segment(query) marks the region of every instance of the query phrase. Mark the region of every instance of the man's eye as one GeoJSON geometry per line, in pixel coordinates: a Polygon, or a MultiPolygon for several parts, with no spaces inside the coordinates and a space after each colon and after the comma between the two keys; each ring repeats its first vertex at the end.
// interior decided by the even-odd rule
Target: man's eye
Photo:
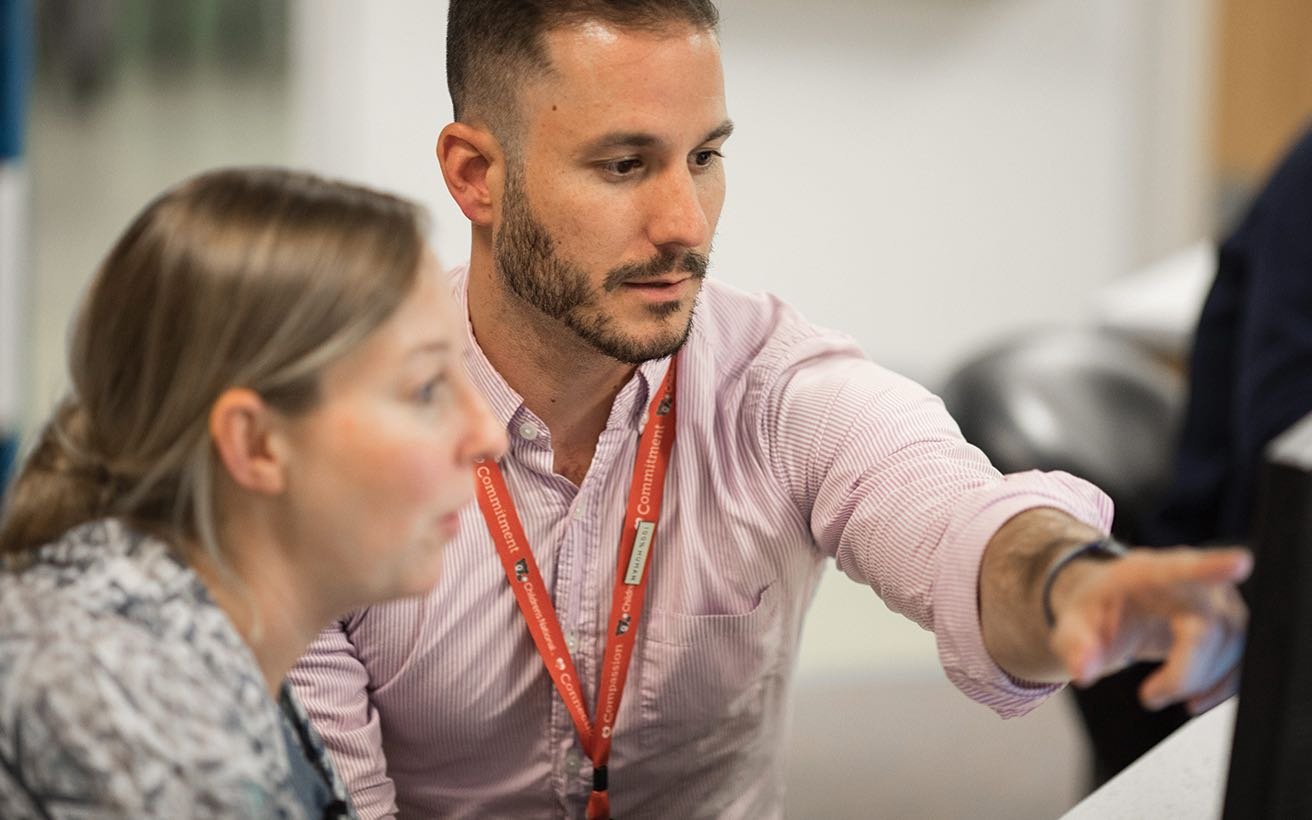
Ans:
{"type": "Polygon", "coordinates": [[[715,160],[723,158],[723,154],[719,151],[714,149],[701,150],[693,154],[694,164],[700,167],[706,167],[712,164],[715,160]]]}
{"type": "Polygon", "coordinates": [[[633,158],[623,158],[625,159],[616,160],[605,163],[604,167],[607,172],[616,176],[629,176],[642,167],[641,159],[633,158]]]}

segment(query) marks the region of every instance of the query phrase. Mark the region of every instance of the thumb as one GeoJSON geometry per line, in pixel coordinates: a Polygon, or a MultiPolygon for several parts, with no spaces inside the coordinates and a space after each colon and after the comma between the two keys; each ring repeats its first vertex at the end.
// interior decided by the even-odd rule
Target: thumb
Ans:
{"type": "Polygon", "coordinates": [[[1107,607],[1091,606],[1074,609],[1061,615],[1050,639],[1050,648],[1063,665],[1068,676],[1076,685],[1085,686],[1092,684],[1103,675],[1110,649],[1109,636],[1115,634],[1117,613],[1107,607]]]}

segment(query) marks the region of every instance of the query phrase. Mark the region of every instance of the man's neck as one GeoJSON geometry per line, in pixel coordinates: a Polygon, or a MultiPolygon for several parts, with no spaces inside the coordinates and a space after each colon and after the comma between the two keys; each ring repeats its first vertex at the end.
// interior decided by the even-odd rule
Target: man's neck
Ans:
{"type": "Polygon", "coordinates": [[[579,338],[571,329],[542,313],[499,286],[489,265],[480,270],[471,265],[468,290],[469,317],[478,345],[497,372],[523,399],[525,405],[547,425],[552,435],[556,471],[579,485],[610,414],[614,398],[633,375],[636,367],[606,356],[579,338]]]}

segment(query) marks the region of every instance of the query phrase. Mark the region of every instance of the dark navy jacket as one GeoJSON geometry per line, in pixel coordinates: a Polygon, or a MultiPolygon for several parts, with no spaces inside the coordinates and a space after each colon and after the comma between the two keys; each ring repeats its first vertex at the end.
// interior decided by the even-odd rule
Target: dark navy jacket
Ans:
{"type": "Polygon", "coordinates": [[[1217,275],[1199,320],[1190,369],[1190,393],[1172,486],[1144,541],[1155,545],[1243,542],[1250,533],[1261,456],[1265,444],[1312,409],[1312,128],[1308,129],[1286,156],[1233,234],[1221,247],[1217,275]]]}

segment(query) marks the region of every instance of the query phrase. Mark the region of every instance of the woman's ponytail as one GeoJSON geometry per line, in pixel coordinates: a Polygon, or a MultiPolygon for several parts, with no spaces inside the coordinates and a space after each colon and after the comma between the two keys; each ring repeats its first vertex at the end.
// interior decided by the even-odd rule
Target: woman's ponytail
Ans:
{"type": "Polygon", "coordinates": [[[22,552],[59,537],[68,529],[105,515],[117,495],[117,481],[103,456],[97,453],[86,412],[76,399],[65,399],[54,413],[6,494],[6,504],[0,522],[0,555],[22,552]]]}

